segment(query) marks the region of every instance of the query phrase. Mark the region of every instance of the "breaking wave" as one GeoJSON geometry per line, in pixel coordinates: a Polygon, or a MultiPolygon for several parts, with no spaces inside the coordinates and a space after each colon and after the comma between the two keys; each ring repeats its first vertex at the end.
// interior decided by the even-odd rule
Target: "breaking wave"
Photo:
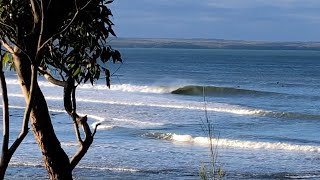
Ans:
{"type": "Polygon", "coordinates": [[[188,85],[190,86],[185,86],[177,89],[171,92],[172,94],[189,95],[195,95],[218,96],[244,96],[242,95],[251,96],[262,96],[275,95],[279,93],[260,91],[244,89],[229,87],[224,87],[208,86],[188,85]]]}
{"type": "MultiPolygon", "coordinates": [[[[193,85],[188,85],[182,86],[184,85],[161,86],[154,85],[154,86],[141,85],[123,84],[114,84],[109,88],[104,84],[94,84],[93,86],[90,84],[84,84],[77,87],[80,89],[103,89],[115,91],[130,92],[152,93],[156,93],[160,94],[163,93],[167,93],[185,95],[203,95],[204,92],[208,96],[239,96],[243,95],[252,96],[261,96],[276,95],[280,93],[253,90],[230,87],[207,86],[193,85]]],[[[46,81],[39,80],[39,85],[45,87],[56,87],[56,86],[46,81]]],[[[18,80],[14,79],[8,79],[6,83],[17,85],[19,84],[18,80]]]]}
{"type": "MultiPolygon", "coordinates": [[[[280,142],[270,142],[248,141],[241,140],[223,139],[217,139],[213,138],[212,140],[212,144],[218,145],[220,147],[234,148],[249,149],[255,149],[276,150],[295,151],[306,152],[320,152],[320,146],[304,145],[293,144],[280,142]]],[[[175,142],[192,144],[201,145],[209,145],[210,141],[208,137],[194,137],[190,135],[181,135],[173,133],[147,133],[143,135],[150,138],[153,138],[175,142]]]]}
{"type": "Polygon", "coordinates": [[[90,88],[99,89],[108,89],[114,91],[131,92],[151,93],[161,94],[166,93],[170,93],[179,87],[175,86],[151,86],[139,85],[123,84],[119,84],[111,85],[110,89],[107,86],[103,85],[94,85],[93,88],[91,84],[86,84],[84,85],[79,86],[79,88],[86,89],[92,89],[90,88]]]}

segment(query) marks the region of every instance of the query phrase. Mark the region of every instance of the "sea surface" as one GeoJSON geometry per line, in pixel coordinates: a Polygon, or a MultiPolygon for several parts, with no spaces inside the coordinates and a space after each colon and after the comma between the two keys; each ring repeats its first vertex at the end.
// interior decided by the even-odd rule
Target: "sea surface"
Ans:
{"type": "MultiPolygon", "coordinates": [[[[152,179],[187,180],[200,179],[199,175],[200,167],[211,161],[206,120],[212,125],[214,150],[217,154],[216,167],[220,167],[225,173],[225,179],[320,179],[320,51],[270,50],[226,50],[139,48],[121,48],[124,64],[108,64],[112,74],[112,87],[108,89],[103,78],[92,86],[88,84],[77,87],[77,100],[79,113],[88,115],[92,128],[97,123],[101,123],[96,134],[92,147],[74,171],[74,178],[79,180],[94,179],[152,179]]],[[[14,155],[7,172],[6,179],[48,179],[39,149],[31,131],[14,155]]],[[[52,85],[40,77],[39,83],[45,95],[50,111],[55,130],[69,156],[73,155],[78,148],[72,122],[64,111],[62,99],[63,89],[52,85]]],[[[20,131],[25,103],[14,72],[6,72],[9,94],[11,130],[11,143],[20,131]]]]}

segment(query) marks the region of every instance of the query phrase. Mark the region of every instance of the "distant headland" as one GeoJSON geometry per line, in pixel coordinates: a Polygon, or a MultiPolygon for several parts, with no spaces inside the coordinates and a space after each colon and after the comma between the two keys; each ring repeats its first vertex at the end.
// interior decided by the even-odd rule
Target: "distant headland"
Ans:
{"type": "Polygon", "coordinates": [[[260,50],[320,50],[320,42],[304,42],[300,41],[294,42],[288,42],[256,41],[236,40],[214,39],[169,39],[161,38],[157,39],[147,38],[114,38],[110,40],[110,44],[115,47],[138,48],[174,48],[197,49],[237,49],[260,50]]]}

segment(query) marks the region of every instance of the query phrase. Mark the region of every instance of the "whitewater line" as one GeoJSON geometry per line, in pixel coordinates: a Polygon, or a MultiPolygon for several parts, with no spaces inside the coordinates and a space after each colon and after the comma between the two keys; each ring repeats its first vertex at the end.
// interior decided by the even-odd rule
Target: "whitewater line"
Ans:
{"type": "MultiPolygon", "coordinates": [[[[130,102],[108,101],[97,100],[81,98],[77,98],[78,103],[79,102],[96,103],[97,103],[113,105],[117,105],[136,106],[140,106],[155,107],[166,108],[181,109],[198,110],[203,111],[205,107],[199,106],[189,106],[181,105],[161,104],[148,104],[140,102],[138,102],[134,103],[130,102]]],[[[232,109],[213,107],[207,107],[207,111],[220,112],[233,114],[242,115],[256,115],[262,112],[264,112],[269,113],[266,111],[260,110],[240,109],[232,109]]],[[[46,99],[51,100],[64,100],[62,99],[64,98],[60,97],[47,96],[46,99]]],[[[14,97],[23,97],[23,95],[19,94],[14,94],[10,93],[9,96],[14,97]]]]}
{"type": "MultiPolygon", "coordinates": [[[[220,147],[237,148],[246,149],[253,149],[276,150],[296,151],[305,152],[313,152],[317,153],[320,152],[320,146],[304,145],[292,144],[281,142],[262,142],[254,141],[236,140],[226,139],[218,138],[220,139],[212,138],[212,143],[219,146],[220,147]]],[[[181,135],[173,133],[146,133],[145,136],[154,138],[162,140],[167,140],[173,142],[186,143],[190,144],[205,145],[210,145],[210,141],[208,137],[194,137],[190,135],[181,135]]]]}
{"type": "MultiPolygon", "coordinates": [[[[96,123],[100,123],[106,120],[105,118],[98,116],[89,114],[85,114],[79,113],[80,116],[84,116],[86,115],[88,117],[93,119],[97,121],[98,122],[95,122],[90,126],[95,127],[96,123]]],[[[113,126],[102,124],[99,127],[98,125],[98,129],[109,129],[113,128],[113,126]]],[[[55,109],[49,109],[48,108],[49,112],[54,112],[63,113],[67,114],[65,110],[55,109]]],[[[20,109],[24,109],[26,108],[22,106],[18,106],[10,105],[9,108],[20,109]]],[[[3,107],[1,104],[0,107],[3,107]]]]}
{"type": "MultiPolygon", "coordinates": [[[[182,86],[153,86],[141,85],[121,84],[115,84],[111,86],[111,88],[103,84],[97,84],[93,85],[89,84],[82,84],[77,87],[80,89],[84,89],[103,90],[117,91],[128,92],[135,92],[150,93],[154,93],[158,94],[163,93],[170,93],[175,90],[182,86]]],[[[38,81],[39,86],[42,87],[60,87],[45,81],[38,81]]],[[[7,84],[14,85],[19,85],[19,84],[18,80],[10,79],[8,81],[7,79],[7,84]]]]}
{"type": "MultiPolygon", "coordinates": [[[[133,168],[121,167],[98,167],[88,166],[80,165],[76,167],[78,168],[87,169],[107,170],[111,171],[124,172],[139,172],[143,170],[133,168]]],[[[41,161],[39,162],[33,162],[29,161],[19,162],[11,161],[10,164],[12,166],[19,166],[36,167],[44,167],[43,163],[41,161]]]]}
{"type": "MultiPolygon", "coordinates": [[[[256,109],[243,108],[236,106],[229,105],[229,107],[222,107],[224,106],[217,107],[209,106],[206,107],[207,112],[208,111],[233,114],[238,115],[244,115],[259,116],[263,117],[265,116],[273,118],[305,119],[312,120],[320,120],[320,114],[305,114],[297,112],[298,113],[292,112],[277,112],[268,110],[256,109]]],[[[191,110],[204,111],[204,107],[200,106],[195,106],[184,104],[183,105],[179,104],[162,104],[154,103],[150,104],[141,102],[131,102],[109,101],[98,100],[82,98],[77,98],[78,103],[79,102],[92,103],[98,103],[112,105],[138,106],[141,107],[143,106],[148,107],[170,108],[175,109],[187,109],[191,110]]],[[[60,101],[64,99],[61,97],[57,97],[49,96],[45,99],[52,100],[56,101],[58,100],[60,101]]],[[[9,96],[14,97],[24,97],[20,94],[9,94],[9,96]]]]}
{"type": "MultiPolygon", "coordinates": [[[[123,124],[118,125],[122,127],[130,126],[143,127],[148,126],[146,127],[162,126],[163,124],[164,123],[150,122],[141,121],[129,119],[114,118],[110,118],[112,119],[108,120],[114,123],[125,123],[123,124]]],[[[86,116],[95,120],[97,121],[93,123],[90,125],[94,128],[96,125],[96,124],[100,123],[100,125],[98,127],[98,129],[111,129],[115,127],[117,125],[112,125],[104,124],[103,122],[107,121],[107,119],[96,115],[87,114],[79,113],[80,116],[86,116]]],[[[65,110],[55,109],[49,109],[50,112],[66,113],[65,110]]],[[[21,109],[25,109],[25,107],[19,106],[9,106],[9,108],[21,109]]],[[[3,106],[1,105],[0,105],[1,108],[3,106]]]]}

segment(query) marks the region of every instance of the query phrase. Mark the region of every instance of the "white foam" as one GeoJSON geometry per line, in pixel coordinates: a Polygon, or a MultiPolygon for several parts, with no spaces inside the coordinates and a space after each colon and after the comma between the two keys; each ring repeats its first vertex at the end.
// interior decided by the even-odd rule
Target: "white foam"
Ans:
{"type": "MultiPolygon", "coordinates": [[[[81,113],[78,115],[82,116],[87,115],[87,117],[94,119],[98,121],[100,121],[95,123],[98,123],[105,120],[105,118],[99,116],[87,114],[83,114],[81,113]]],[[[61,109],[51,109],[50,107],[49,112],[53,112],[66,113],[66,111],[61,109]]],[[[25,109],[25,107],[21,106],[11,106],[10,104],[9,108],[20,109],[25,109]]],[[[3,106],[1,105],[0,105],[1,108],[3,106]]]]}
{"type": "Polygon", "coordinates": [[[298,175],[285,175],[285,178],[292,179],[315,179],[315,178],[319,179],[320,177],[320,175],[313,174],[307,175],[300,175],[296,174],[298,175]]]}
{"type": "Polygon", "coordinates": [[[92,126],[90,127],[95,128],[98,123],[100,123],[100,125],[96,128],[99,130],[107,130],[112,129],[116,126],[104,124],[100,122],[95,122],[90,125],[92,126]]]}
{"type": "Polygon", "coordinates": [[[139,86],[127,84],[124,84],[120,85],[113,85],[111,88],[111,90],[117,90],[127,92],[136,92],[153,93],[169,93],[175,89],[176,89],[176,87],[172,87],[158,86],[139,86]]]}
{"type": "MultiPolygon", "coordinates": [[[[133,106],[141,106],[156,107],[167,108],[180,109],[199,110],[203,111],[204,109],[203,104],[201,103],[197,103],[200,105],[196,106],[193,102],[193,106],[192,104],[186,104],[188,103],[183,104],[171,102],[165,103],[149,102],[151,103],[145,102],[132,102],[116,100],[107,100],[109,101],[84,98],[77,98],[78,103],[79,102],[94,103],[122,105],[133,106]]],[[[238,106],[223,104],[208,104],[206,109],[208,110],[206,111],[220,112],[233,114],[240,115],[259,115],[271,112],[257,109],[253,109],[245,108],[238,106]]],[[[46,99],[49,100],[63,100],[63,98],[62,97],[52,96],[47,96],[46,99]]],[[[10,93],[9,96],[14,97],[22,97],[23,99],[23,95],[19,94],[10,93]]]]}
{"type": "MultiPolygon", "coordinates": [[[[81,113],[78,115],[82,116],[87,115],[87,117],[91,118],[97,121],[97,122],[92,123],[91,126],[94,129],[99,122],[100,124],[97,129],[104,130],[112,129],[116,126],[127,127],[134,127],[145,128],[162,126],[164,124],[162,123],[142,121],[141,121],[130,119],[112,118],[108,125],[107,123],[105,118],[96,115],[84,114],[81,113]]],[[[65,110],[55,109],[49,109],[50,112],[55,112],[66,113],[65,110]]],[[[10,108],[21,109],[25,109],[25,107],[21,106],[9,106],[10,108]]],[[[0,107],[2,106],[1,104],[0,107]]]]}
{"type": "Polygon", "coordinates": [[[162,123],[152,122],[146,121],[142,121],[130,119],[122,118],[112,118],[112,120],[110,120],[116,124],[128,126],[139,127],[154,127],[161,126],[164,124],[162,123]]]}
{"type": "Polygon", "coordinates": [[[20,161],[16,162],[14,159],[8,163],[10,164],[8,165],[13,166],[22,166],[37,167],[41,167],[43,166],[42,162],[36,162],[24,161],[20,161]]]}
{"type": "MultiPolygon", "coordinates": [[[[95,85],[87,84],[83,84],[79,86],[78,85],[78,89],[84,89],[103,90],[119,91],[126,92],[133,92],[152,93],[159,93],[157,94],[164,93],[170,93],[174,90],[180,87],[178,86],[151,86],[141,85],[121,84],[115,84],[110,87],[110,88],[104,84],[98,85],[100,84],[93,84],[95,85]]],[[[43,81],[39,80],[38,82],[39,86],[44,87],[59,87],[47,81],[43,81]]],[[[6,80],[7,84],[15,85],[19,85],[19,81],[16,79],[8,79],[6,80]]]]}
{"type": "Polygon", "coordinates": [[[84,166],[78,166],[78,168],[92,169],[105,170],[113,171],[124,172],[140,172],[141,170],[133,168],[119,167],[102,167],[98,166],[100,167],[84,166]]]}
{"type": "MultiPolygon", "coordinates": [[[[87,84],[82,84],[77,87],[80,89],[86,89],[105,90],[117,91],[128,92],[134,92],[153,93],[170,93],[174,90],[178,89],[181,86],[150,86],[142,85],[122,84],[112,84],[110,88],[104,84],[95,84],[85,83],[87,84]]],[[[39,79],[38,84],[43,87],[59,87],[45,80],[40,80],[39,79]]],[[[19,85],[19,81],[16,79],[7,79],[7,84],[19,85]]]]}
{"type": "Polygon", "coordinates": [[[173,134],[171,138],[171,140],[181,142],[192,142],[193,140],[192,136],[190,135],[181,135],[173,134]]]}
{"type": "Polygon", "coordinates": [[[280,150],[295,151],[314,152],[320,152],[320,146],[302,145],[293,144],[278,142],[260,142],[248,141],[232,140],[224,139],[220,139],[219,141],[219,145],[221,144],[222,146],[238,148],[253,149],[257,149],[276,150],[280,150]]]}
{"type": "Polygon", "coordinates": [[[80,145],[76,142],[61,142],[60,144],[63,146],[69,147],[78,146],[80,145]]]}
{"type": "Polygon", "coordinates": [[[97,129],[102,130],[107,130],[112,129],[116,126],[106,125],[103,124],[99,125],[97,129]]]}
{"type": "MultiPolygon", "coordinates": [[[[39,86],[46,87],[60,87],[58,86],[57,86],[49,82],[45,81],[38,80],[38,82],[39,86]]],[[[18,85],[20,84],[18,79],[6,79],[6,83],[9,85],[18,85]]]]}
{"type": "MultiPolygon", "coordinates": [[[[211,143],[220,147],[238,148],[245,149],[255,149],[276,150],[296,151],[309,152],[320,152],[320,146],[319,146],[292,144],[280,142],[265,142],[251,141],[237,140],[225,139],[221,139],[211,138],[212,142],[211,143]]],[[[193,137],[190,135],[180,135],[173,133],[150,133],[145,136],[150,136],[156,138],[167,140],[169,140],[173,142],[180,142],[192,144],[205,145],[209,145],[211,140],[207,137],[193,137]]]]}

